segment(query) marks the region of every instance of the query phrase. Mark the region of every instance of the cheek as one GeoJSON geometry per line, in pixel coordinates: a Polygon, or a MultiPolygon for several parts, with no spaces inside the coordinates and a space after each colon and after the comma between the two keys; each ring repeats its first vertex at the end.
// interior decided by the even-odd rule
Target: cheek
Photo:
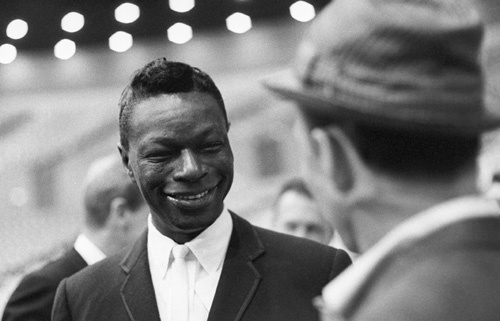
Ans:
{"type": "Polygon", "coordinates": [[[211,162],[211,166],[212,166],[218,170],[218,171],[226,176],[232,176],[233,174],[233,156],[231,152],[227,152],[222,154],[211,162]]]}
{"type": "Polygon", "coordinates": [[[228,176],[232,177],[233,175],[233,165],[232,161],[230,162],[225,163],[225,166],[223,166],[222,171],[226,173],[226,176],[228,176]]]}
{"type": "Polygon", "coordinates": [[[143,187],[153,188],[158,185],[163,184],[166,179],[168,172],[165,167],[157,165],[151,166],[152,165],[143,166],[139,165],[135,172],[135,178],[138,183],[143,187]]]}

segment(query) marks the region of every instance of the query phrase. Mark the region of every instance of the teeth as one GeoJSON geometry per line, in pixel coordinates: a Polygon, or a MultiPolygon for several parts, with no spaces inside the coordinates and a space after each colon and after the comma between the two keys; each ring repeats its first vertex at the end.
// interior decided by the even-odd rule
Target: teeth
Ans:
{"type": "Polygon", "coordinates": [[[187,196],[173,195],[171,196],[179,200],[194,200],[199,199],[203,197],[208,194],[209,191],[207,189],[207,191],[200,193],[201,194],[187,196]]]}

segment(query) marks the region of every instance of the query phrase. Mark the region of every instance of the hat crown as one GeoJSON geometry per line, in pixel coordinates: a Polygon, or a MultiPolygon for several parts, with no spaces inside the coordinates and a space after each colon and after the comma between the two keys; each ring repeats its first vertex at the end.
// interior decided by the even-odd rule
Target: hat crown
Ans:
{"type": "Polygon", "coordinates": [[[480,117],[484,113],[483,98],[483,75],[480,63],[480,51],[484,28],[478,13],[469,1],[459,0],[335,0],[322,11],[312,23],[299,48],[295,63],[295,70],[305,90],[313,91],[327,100],[344,101],[368,113],[393,113],[395,118],[401,118],[419,123],[459,123],[463,118],[480,117]]]}
{"type": "Polygon", "coordinates": [[[312,25],[308,36],[300,47],[309,47],[309,50],[299,50],[298,65],[307,67],[303,72],[302,78],[306,84],[328,91],[344,90],[363,95],[370,99],[409,103],[413,100],[420,102],[424,99],[433,105],[439,105],[442,99],[447,105],[452,102],[466,111],[471,107],[471,112],[478,109],[474,106],[482,101],[483,78],[479,61],[479,57],[483,28],[477,12],[464,1],[416,1],[336,0],[334,4],[326,9],[312,25]],[[300,55],[308,51],[309,56],[300,55]]]}

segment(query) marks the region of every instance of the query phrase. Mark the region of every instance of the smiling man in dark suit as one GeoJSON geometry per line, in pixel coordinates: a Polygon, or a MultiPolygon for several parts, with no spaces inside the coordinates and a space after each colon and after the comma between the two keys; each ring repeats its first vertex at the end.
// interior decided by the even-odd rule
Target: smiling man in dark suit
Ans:
{"type": "Polygon", "coordinates": [[[233,178],[233,156],[228,137],[229,124],[221,94],[209,76],[195,67],[161,58],[153,61],[137,72],[123,93],[120,102],[120,153],[131,178],[137,183],[151,211],[148,230],[139,240],[131,251],[105,260],[62,282],[59,287],[53,312],[53,320],[146,320],[150,321],[161,320],[314,320],[319,317],[312,304],[313,298],[321,293],[321,288],[351,263],[346,252],[310,241],[285,235],[255,227],[226,208],[223,201],[231,186],[233,178]]]}
{"type": "Polygon", "coordinates": [[[120,251],[125,247],[132,244],[146,228],[147,212],[144,201],[137,186],[130,181],[118,155],[108,155],[93,162],[88,171],[84,186],[85,223],[81,233],[77,238],[72,248],[59,258],[24,277],[10,298],[4,311],[2,321],[50,321],[52,307],[57,287],[60,281],[84,268],[120,251]]]}

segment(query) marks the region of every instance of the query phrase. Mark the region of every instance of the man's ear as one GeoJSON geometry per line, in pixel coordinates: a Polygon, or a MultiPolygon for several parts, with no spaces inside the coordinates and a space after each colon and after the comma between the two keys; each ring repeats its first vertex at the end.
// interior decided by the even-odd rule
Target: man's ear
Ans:
{"type": "Polygon", "coordinates": [[[126,200],[122,197],[116,197],[110,202],[109,209],[109,216],[108,220],[110,224],[112,224],[116,227],[123,228],[127,223],[128,208],[128,204],[126,200]]]}
{"type": "Polygon", "coordinates": [[[312,129],[311,136],[315,143],[317,149],[316,154],[318,158],[320,165],[325,173],[333,183],[338,192],[343,194],[348,193],[357,187],[356,185],[361,184],[363,178],[359,176],[366,172],[365,164],[361,160],[359,154],[349,138],[345,134],[342,130],[337,127],[332,127],[327,129],[312,129]]]}
{"type": "Polygon", "coordinates": [[[124,217],[128,207],[127,201],[122,197],[116,197],[111,201],[110,206],[110,211],[112,212],[116,212],[118,217],[124,217]]]}
{"type": "Polygon", "coordinates": [[[127,171],[127,173],[132,180],[133,181],[135,182],[135,179],[134,174],[129,163],[129,154],[128,150],[123,147],[120,142],[117,145],[118,150],[121,156],[122,162],[127,171]]]}
{"type": "Polygon", "coordinates": [[[311,132],[311,136],[314,142],[317,157],[324,174],[328,177],[340,194],[343,194],[349,191],[353,184],[353,177],[352,170],[347,157],[347,150],[348,146],[346,140],[348,138],[338,135],[329,135],[329,133],[322,129],[313,129],[311,132]]]}

